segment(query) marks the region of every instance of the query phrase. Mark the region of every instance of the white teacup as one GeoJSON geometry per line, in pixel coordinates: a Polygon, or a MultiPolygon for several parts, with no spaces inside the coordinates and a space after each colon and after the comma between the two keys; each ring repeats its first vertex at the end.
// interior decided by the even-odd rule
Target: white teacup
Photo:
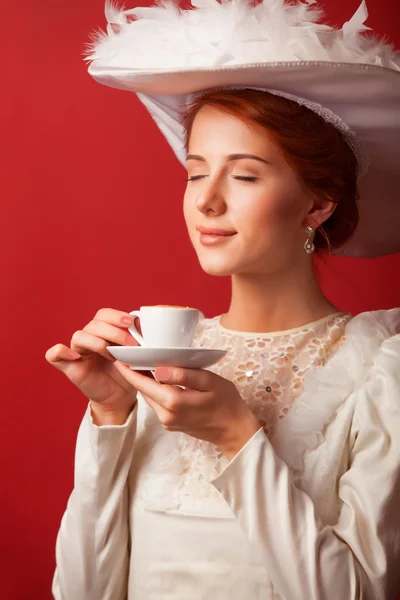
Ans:
{"type": "Polygon", "coordinates": [[[138,310],[131,311],[129,314],[140,319],[140,324],[143,336],[138,331],[134,324],[128,329],[132,336],[138,341],[141,346],[155,348],[190,347],[195,335],[199,319],[200,311],[194,308],[163,305],[157,305],[153,306],[143,306],[138,310]]]}

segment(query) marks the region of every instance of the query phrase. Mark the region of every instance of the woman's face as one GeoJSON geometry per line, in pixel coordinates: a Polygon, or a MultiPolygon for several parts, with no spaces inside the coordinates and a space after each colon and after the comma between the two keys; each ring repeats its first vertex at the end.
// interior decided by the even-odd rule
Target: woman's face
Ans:
{"type": "Polygon", "coordinates": [[[259,126],[247,124],[235,117],[209,106],[203,106],[195,117],[190,138],[187,165],[189,179],[184,197],[184,214],[190,238],[204,272],[216,275],[249,274],[263,274],[280,270],[290,265],[301,256],[308,257],[302,248],[306,239],[305,226],[305,217],[312,203],[293,170],[288,166],[278,148],[269,138],[267,132],[259,126]],[[212,245],[202,243],[198,227],[223,229],[235,233],[212,245]],[[239,155],[251,155],[256,158],[243,157],[239,155]]]}

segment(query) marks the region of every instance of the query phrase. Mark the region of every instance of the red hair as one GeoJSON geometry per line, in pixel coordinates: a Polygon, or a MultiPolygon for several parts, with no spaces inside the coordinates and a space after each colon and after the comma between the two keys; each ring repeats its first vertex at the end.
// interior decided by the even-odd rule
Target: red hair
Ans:
{"type": "Polygon", "coordinates": [[[264,127],[272,141],[279,147],[286,161],[295,172],[308,191],[316,197],[327,199],[337,205],[333,213],[316,231],[314,241],[316,251],[323,251],[340,248],[351,236],[357,227],[359,216],[357,203],[359,199],[357,187],[358,163],[353,152],[337,129],[311,110],[291,100],[263,91],[248,89],[230,90],[211,90],[195,97],[186,110],[183,119],[183,125],[185,133],[185,146],[187,152],[192,127],[196,114],[203,106],[208,105],[228,113],[250,124],[256,124],[264,127]]]}

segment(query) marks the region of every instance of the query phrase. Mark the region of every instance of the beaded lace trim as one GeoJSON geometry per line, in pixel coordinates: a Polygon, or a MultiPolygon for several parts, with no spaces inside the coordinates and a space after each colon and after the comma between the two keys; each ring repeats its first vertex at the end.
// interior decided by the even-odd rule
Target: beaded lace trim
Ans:
{"type": "MultiPolygon", "coordinates": [[[[289,412],[302,391],[304,376],[311,367],[323,365],[329,356],[342,345],[344,329],[352,315],[339,312],[301,327],[283,332],[263,333],[252,333],[231,331],[220,325],[220,316],[201,321],[194,341],[193,346],[224,349],[228,351],[223,360],[208,369],[234,382],[243,399],[257,417],[269,439],[273,438],[278,424],[289,412]]],[[[209,498],[216,500],[220,497],[219,493],[209,481],[217,476],[229,462],[217,446],[181,433],[180,450],[184,465],[183,473],[178,486],[180,495],[204,499],[209,498]]],[[[185,498],[181,497],[180,504],[184,503],[185,498]]]]}

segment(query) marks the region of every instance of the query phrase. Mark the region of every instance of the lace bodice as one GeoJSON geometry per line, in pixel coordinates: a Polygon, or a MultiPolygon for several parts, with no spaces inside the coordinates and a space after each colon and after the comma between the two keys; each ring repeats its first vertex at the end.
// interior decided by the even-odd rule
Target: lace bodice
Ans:
{"type": "MultiPolygon", "coordinates": [[[[251,333],[230,331],[220,324],[220,316],[201,320],[192,346],[223,349],[227,350],[226,356],[218,363],[208,369],[232,381],[236,386],[243,399],[257,417],[269,439],[273,437],[279,420],[284,419],[301,393],[305,373],[312,367],[322,365],[343,344],[345,325],[353,317],[350,313],[338,312],[296,329],[270,333],[251,333]]],[[[184,496],[195,496],[197,500],[211,498],[217,499],[219,493],[208,481],[216,477],[229,462],[218,447],[208,442],[199,440],[185,434],[181,434],[180,447],[184,468],[177,493],[181,496],[180,502],[186,503],[184,496]]]]}

